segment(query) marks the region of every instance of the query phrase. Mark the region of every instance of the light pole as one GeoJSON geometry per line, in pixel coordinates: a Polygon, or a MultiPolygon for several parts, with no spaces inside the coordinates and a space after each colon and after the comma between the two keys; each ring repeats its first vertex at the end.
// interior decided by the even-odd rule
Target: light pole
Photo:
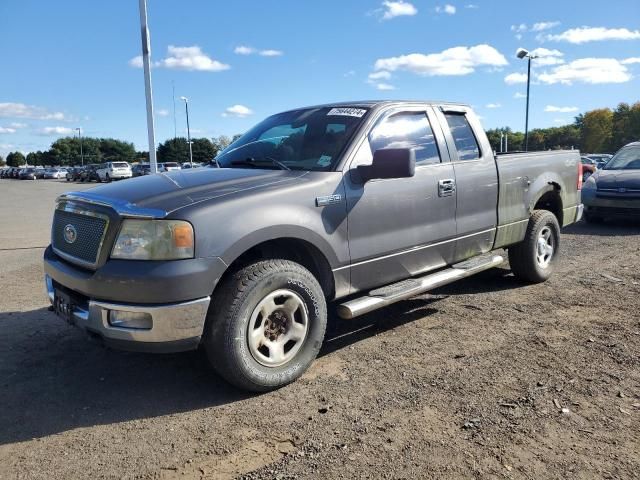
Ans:
{"type": "Polygon", "coordinates": [[[151,76],[151,63],[150,59],[151,47],[150,37],[147,18],[147,9],[146,0],[139,0],[140,21],[141,27],[142,51],[143,65],[145,85],[145,91],[147,115],[147,124],[149,149],[150,169],[151,173],[157,173],[157,164],[155,140],[155,128],[153,110],[153,102],[151,76]]]}
{"type": "Polygon", "coordinates": [[[527,86],[526,103],[526,108],[525,131],[525,151],[528,151],[528,130],[529,108],[530,80],[531,66],[531,60],[539,57],[533,55],[525,49],[521,48],[517,50],[516,55],[519,59],[528,58],[527,86]]]}
{"type": "Polygon", "coordinates": [[[188,105],[188,98],[184,96],[179,97],[185,102],[186,121],[187,123],[187,139],[189,147],[189,159],[191,168],[193,168],[192,147],[190,136],[189,114],[188,105]]]}
{"type": "Polygon", "coordinates": [[[76,127],[78,128],[74,129],[78,131],[78,133],[80,144],[81,163],[81,167],[82,166],[84,165],[83,158],[83,149],[81,132],[81,128],[80,127],[76,127]]]}

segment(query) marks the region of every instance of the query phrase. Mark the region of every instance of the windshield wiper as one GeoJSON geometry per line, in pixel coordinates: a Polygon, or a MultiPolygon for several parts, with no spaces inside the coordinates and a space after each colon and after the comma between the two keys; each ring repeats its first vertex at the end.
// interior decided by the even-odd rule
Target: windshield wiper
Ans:
{"type": "MultiPolygon", "coordinates": [[[[247,157],[249,158],[236,160],[231,161],[231,165],[247,165],[257,167],[261,162],[252,157],[247,157]]],[[[273,157],[265,156],[264,159],[283,170],[292,170],[288,166],[273,157]]]]}

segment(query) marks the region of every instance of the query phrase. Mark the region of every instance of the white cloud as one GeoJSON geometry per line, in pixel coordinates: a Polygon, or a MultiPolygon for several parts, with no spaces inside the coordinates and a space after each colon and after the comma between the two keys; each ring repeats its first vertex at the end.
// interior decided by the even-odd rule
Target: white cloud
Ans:
{"type": "Polygon", "coordinates": [[[503,106],[499,103],[488,103],[487,105],[486,103],[486,108],[493,109],[494,109],[502,107],[503,106]]]}
{"type": "Polygon", "coordinates": [[[235,47],[234,52],[235,54],[244,55],[249,55],[254,54],[256,50],[254,48],[242,45],[235,47]]]}
{"type": "MultiPolygon", "coordinates": [[[[177,69],[191,71],[204,71],[217,72],[227,70],[231,67],[210,57],[202,51],[200,47],[196,45],[185,47],[170,45],[168,47],[167,57],[153,63],[153,67],[158,67],[170,69],[177,69]]],[[[130,66],[138,68],[142,68],[142,56],[137,56],[128,61],[130,66]]]]}
{"type": "Polygon", "coordinates": [[[368,75],[368,79],[371,80],[378,80],[385,79],[387,80],[391,78],[391,73],[387,71],[383,70],[377,72],[371,73],[368,75]]]}
{"type": "Polygon", "coordinates": [[[513,97],[516,99],[521,99],[526,98],[526,94],[520,92],[516,92],[513,97]]]}
{"type": "Polygon", "coordinates": [[[558,50],[554,49],[552,50],[540,47],[541,48],[537,48],[530,52],[532,56],[538,57],[533,60],[535,65],[556,65],[565,63],[563,58],[564,54],[558,50]]]}
{"type": "Polygon", "coordinates": [[[67,119],[62,112],[48,112],[45,108],[19,103],[14,103],[11,102],[7,103],[0,103],[0,117],[11,118],[23,118],[39,120],[56,120],[63,121],[67,119]]]}
{"type": "Polygon", "coordinates": [[[560,21],[549,21],[545,22],[542,22],[534,23],[531,28],[531,31],[536,32],[538,32],[550,29],[560,25],[560,21]]]}
{"type": "Polygon", "coordinates": [[[618,83],[623,83],[631,80],[632,76],[629,74],[628,69],[617,60],[610,58],[583,58],[571,62],[567,64],[558,66],[554,68],[549,72],[542,73],[537,76],[538,80],[546,84],[554,84],[558,83],[568,85],[578,82],[593,84],[618,83]]]}
{"type": "Polygon", "coordinates": [[[408,2],[402,0],[394,1],[386,0],[382,2],[383,8],[384,6],[382,20],[388,20],[400,16],[412,16],[417,14],[418,12],[417,8],[412,4],[408,2]]]}
{"type": "Polygon", "coordinates": [[[241,45],[234,48],[234,53],[241,55],[245,55],[246,56],[256,54],[266,57],[274,57],[281,56],[285,53],[281,50],[271,49],[259,50],[249,46],[241,45]]]}
{"type": "Polygon", "coordinates": [[[156,115],[161,117],[165,117],[169,115],[169,110],[165,109],[160,109],[156,110],[156,115]]]}
{"type": "Polygon", "coordinates": [[[181,47],[170,45],[168,47],[168,56],[155,64],[159,66],[170,69],[179,69],[191,71],[207,71],[216,72],[226,70],[230,68],[230,66],[213,59],[204,53],[199,46],[181,47]]]}
{"type": "Polygon", "coordinates": [[[138,56],[131,58],[128,62],[129,66],[136,68],[142,68],[143,66],[143,59],[142,55],[138,55],[138,56]]]}
{"type": "Polygon", "coordinates": [[[622,60],[620,63],[624,65],[640,63],[640,57],[632,57],[622,60]]]}
{"type": "Polygon", "coordinates": [[[494,48],[485,44],[471,47],[462,46],[451,48],[439,53],[424,54],[418,53],[379,59],[375,63],[375,71],[384,70],[388,71],[405,70],[419,75],[426,76],[466,75],[474,72],[476,67],[483,66],[501,66],[508,65],[506,58],[494,48]]]}
{"type": "Polygon", "coordinates": [[[527,79],[527,74],[521,73],[512,73],[505,76],[504,81],[509,85],[519,84],[522,83],[526,83],[527,79]]]}
{"type": "Polygon", "coordinates": [[[568,113],[575,112],[579,110],[578,107],[560,107],[551,105],[547,105],[544,109],[545,112],[551,112],[568,113]]]}
{"type": "Polygon", "coordinates": [[[8,125],[12,128],[19,129],[28,127],[28,125],[24,123],[17,122],[13,122],[8,125]]]}
{"type": "Polygon", "coordinates": [[[585,26],[567,30],[561,34],[553,35],[550,34],[539,37],[539,40],[556,41],[565,41],[574,44],[580,44],[593,41],[614,40],[631,40],[640,39],[640,30],[636,30],[632,31],[625,28],[586,27],[585,26]]]}
{"type": "Polygon", "coordinates": [[[243,118],[253,114],[254,112],[250,109],[243,105],[237,104],[230,107],[226,108],[222,115],[224,117],[234,117],[243,118]]]}
{"type": "Polygon", "coordinates": [[[375,83],[375,88],[381,91],[386,91],[395,90],[395,86],[392,85],[387,83],[377,83],[376,85],[375,83]]]}
{"type": "Polygon", "coordinates": [[[454,15],[456,12],[456,7],[452,5],[448,4],[443,5],[445,6],[436,6],[435,10],[437,14],[438,13],[445,13],[450,15],[454,15]]]}
{"type": "Polygon", "coordinates": [[[70,135],[74,133],[74,129],[68,127],[58,126],[53,127],[45,127],[40,129],[36,132],[40,135],[70,135]]]}
{"type": "Polygon", "coordinates": [[[285,53],[281,51],[273,49],[268,49],[264,50],[260,50],[259,55],[267,57],[272,57],[281,56],[285,53]]]}
{"type": "Polygon", "coordinates": [[[528,28],[526,24],[520,24],[518,25],[511,25],[510,30],[513,32],[520,33],[525,32],[529,29],[528,28]]]}
{"type": "Polygon", "coordinates": [[[469,4],[465,5],[465,8],[468,9],[478,9],[479,7],[478,5],[474,4],[469,4]]]}
{"type": "Polygon", "coordinates": [[[4,127],[0,126],[0,134],[12,134],[16,132],[16,129],[14,128],[8,127],[4,127]]]}

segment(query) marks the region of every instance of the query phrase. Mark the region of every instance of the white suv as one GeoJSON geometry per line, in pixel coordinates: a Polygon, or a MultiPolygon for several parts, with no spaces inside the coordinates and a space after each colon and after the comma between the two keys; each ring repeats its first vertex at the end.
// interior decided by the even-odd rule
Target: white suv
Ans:
{"type": "Polygon", "coordinates": [[[112,180],[131,178],[132,174],[131,166],[126,162],[106,162],[108,163],[101,164],[96,171],[100,181],[106,181],[108,182],[112,180]]]}

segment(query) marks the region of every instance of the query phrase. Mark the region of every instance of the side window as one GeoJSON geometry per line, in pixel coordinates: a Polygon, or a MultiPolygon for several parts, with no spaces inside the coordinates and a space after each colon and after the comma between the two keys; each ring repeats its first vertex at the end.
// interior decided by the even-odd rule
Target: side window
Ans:
{"type": "Polygon", "coordinates": [[[374,127],[369,136],[369,141],[372,154],[377,150],[388,148],[410,148],[414,150],[416,159],[416,165],[422,165],[440,163],[440,157],[435,138],[429,120],[424,112],[405,112],[390,116],[374,127]]]}
{"type": "Polygon", "coordinates": [[[467,120],[466,115],[455,113],[446,113],[445,115],[458,152],[459,160],[474,160],[480,158],[480,150],[475,136],[472,129],[467,120]]]}

